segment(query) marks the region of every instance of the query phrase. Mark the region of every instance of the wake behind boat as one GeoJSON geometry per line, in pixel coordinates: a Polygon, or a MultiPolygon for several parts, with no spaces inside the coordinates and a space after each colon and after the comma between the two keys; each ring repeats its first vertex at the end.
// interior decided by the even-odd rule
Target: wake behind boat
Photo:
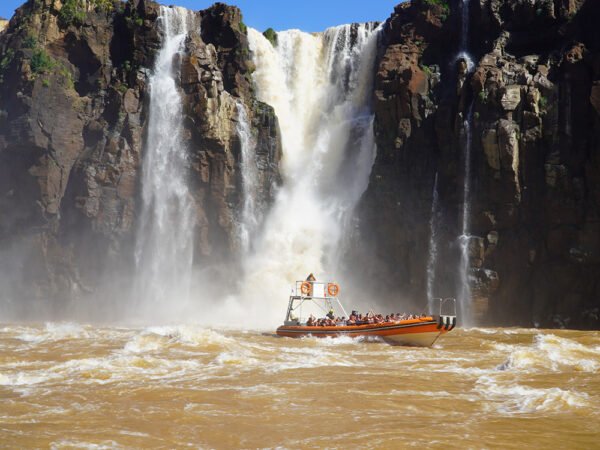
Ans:
{"type": "Polygon", "coordinates": [[[339,285],[331,282],[317,282],[312,275],[305,281],[296,281],[295,285],[290,296],[284,324],[276,330],[277,336],[294,337],[314,336],[319,337],[331,337],[348,336],[352,337],[367,336],[376,336],[391,344],[429,347],[442,335],[452,330],[456,325],[455,299],[440,299],[440,312],[439,316],[427,315],[416,316],[396,313],[384,316],[370,313],[363,316],[354,311],[348,316],[339,298],[339,285]],[[316,320],[312,314],[304,320],[302,312],[308,310],[313,311],[321,311],[326,314],[325,318],[316,320]],[[442,309],[449,304],[453,305],[453,313],[449,315],[442,315],[442,309]]]}

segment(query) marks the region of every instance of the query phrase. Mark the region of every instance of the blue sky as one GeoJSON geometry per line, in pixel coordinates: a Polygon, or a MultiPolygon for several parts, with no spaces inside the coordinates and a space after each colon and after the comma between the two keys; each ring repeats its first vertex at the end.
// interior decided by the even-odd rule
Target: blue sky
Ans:
{"type": "MultiPolygon", "coordinates": [[[[392,13],[394,5],[398,4],[402,0],[256,0],[231,0],[225,2],[239,6],[244,15],[244,22],[249,26],[262,30],[271,27],[277,30],[297,28],[307,31],[321,31],[328,27],[351,22],[383,21],[392,13]]],[[[205,9],[215,1],[199,0],[164,0],[159,3],[174,4],[194,9],[205,9]]],[[[25,0],[0,0],[0,17],[11,18],[15,8],[21,5],[25,0]]]]}

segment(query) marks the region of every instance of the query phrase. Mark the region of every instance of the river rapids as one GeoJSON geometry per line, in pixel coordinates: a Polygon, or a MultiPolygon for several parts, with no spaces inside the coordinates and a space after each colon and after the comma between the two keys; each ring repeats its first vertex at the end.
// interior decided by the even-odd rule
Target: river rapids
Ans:
{"type": "Polygon", "coordinates": [[[41,325],[0,325],[0,448],[26,448],[274,448],[598,448],[600,412],[600,332],[553,331],[526,329],[458,329],[442,337],[433,348],[393,347],[381,342],[349,339],[279,338],[259,331],[209,329],[190,325],[141,328],[107,328],[66,323],[48,323],[41,325]]]}

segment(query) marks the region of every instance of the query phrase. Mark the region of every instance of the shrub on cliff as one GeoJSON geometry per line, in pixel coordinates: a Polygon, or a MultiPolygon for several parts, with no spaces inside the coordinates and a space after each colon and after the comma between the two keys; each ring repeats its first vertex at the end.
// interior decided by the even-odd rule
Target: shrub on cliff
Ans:
{"type": "Polygon", "coordinates": [[[55,62],[51,56],[43,49],[36,49],[33,53],[31,59],[30,65],[32,72],[36,74],[40,74],[48,72],[52,70],[55,66],[55,62]]]}
{"type": "Polygon", "coordinates": [[[263,32],[263,36],[275,47],[277,46],[278,40],[277,32],[272,28],[269,28],[263,32]]]}
{"type": "Polygon", "coordinates": [[[78,25],[84,23],[86,16],[86,12],[83,4],[81,0],[66,0],[63,4],[59,12],[58,17],[60,22],[62,26],[68,26],[72,24],[78,25]]]}

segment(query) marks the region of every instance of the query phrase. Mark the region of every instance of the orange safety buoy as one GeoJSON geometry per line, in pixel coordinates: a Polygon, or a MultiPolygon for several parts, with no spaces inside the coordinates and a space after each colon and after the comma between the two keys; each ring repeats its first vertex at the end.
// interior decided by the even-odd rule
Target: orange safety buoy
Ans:
{"type": "Polygon", "coordinates": [[[311,291],[311,283],[307,281],[303,281],[301,285],[301,293],[305,295],[309,295],[311,291]]]}
{"type": "Polygon", "coordinates": [[[336,297],[339,293],[340,289],[338,284],[336,283],[328,283],[327,287],[327,291],[328,295],[332,297],[336,297]]]}

